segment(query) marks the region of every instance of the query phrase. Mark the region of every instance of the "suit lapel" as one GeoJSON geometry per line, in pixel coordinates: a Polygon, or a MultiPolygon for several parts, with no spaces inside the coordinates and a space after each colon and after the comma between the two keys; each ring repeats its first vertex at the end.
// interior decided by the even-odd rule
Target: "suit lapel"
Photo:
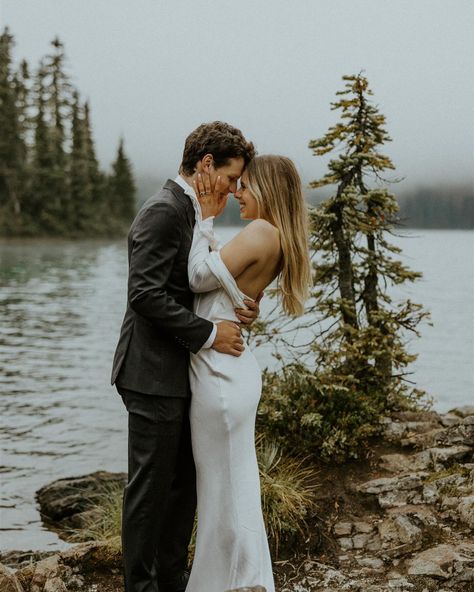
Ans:
{"type": "Polygon", "coordinates": [[[189,196],[185,194],[184,190],[177,184],[173,180],[168,179],[164,185],[164,189],[170,190],[174,197],[177,199],[184,209],[191,228],[193,228],[195,223],[195,212],[191,200],[189,196]]]}

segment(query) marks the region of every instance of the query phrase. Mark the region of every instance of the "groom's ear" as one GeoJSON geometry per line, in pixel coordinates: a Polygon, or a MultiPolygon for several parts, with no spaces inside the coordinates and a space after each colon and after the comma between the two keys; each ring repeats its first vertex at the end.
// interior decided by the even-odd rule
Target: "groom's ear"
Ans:
{"type": "Polygon", "coordinates": [[[204,172],[209,173],[210,171],[210,167],[213,163],[213,157],[211,153],[207,154],[202,158],[200,162],[201,162],[202,168],[204,172]]]}

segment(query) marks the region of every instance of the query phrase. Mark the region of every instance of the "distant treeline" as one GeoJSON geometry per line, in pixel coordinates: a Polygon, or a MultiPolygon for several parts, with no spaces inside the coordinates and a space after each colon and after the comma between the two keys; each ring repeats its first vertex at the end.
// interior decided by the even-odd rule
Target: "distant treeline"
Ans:
{"type": "Polygon", "coordinates": [[[53,40],[50,53],[42,59],[35,73],[31,76],[29,67],[25,60],[15,69],[12,61],[13,37],[6,28],[0,37],[0,236],[111,236],[123,233],[133,218],[135,211],[135,186],[130,163],[124,151],[122,139],[119,143],[116,159],[109,175],[101,170],[96,156],[91,125],[89,103],[81,100],[78,90],[71,83],[65,71],[65,57],[63,44],[57,39],[53,40]]]}
{"type": "MultiPolygon", "coordinates": [[[[474,192],[473,185],[461,185],[429,187],[422,187],[406,190],[401,195],[397,195],[397,200],[400,206],[399,219],[401,225],[405,227],[419,228],[474,229],[474,192]]],[[[149,197],[158,191],[165,181],[147,177],[139,177],[137,181],[138,204],[140,205],[149,197]]],[[[239,207],[231,195],[223,213],[217,220],[218,225],[238,225],[240,221],[239,207]]],[[[327,190],[323,192],[307,191],[307,201],[315,206],[331,195],[327,190]]]]}
{"type": "Polygon", "coordinates": [[[474,186],[467,186],[437,187],[433,188],[427,187],[422,187],[402,195],[398,199],[400,206],[400,219],[403,224],[409,227],[426,228],[433,228],[474,229],[474,186]]]}

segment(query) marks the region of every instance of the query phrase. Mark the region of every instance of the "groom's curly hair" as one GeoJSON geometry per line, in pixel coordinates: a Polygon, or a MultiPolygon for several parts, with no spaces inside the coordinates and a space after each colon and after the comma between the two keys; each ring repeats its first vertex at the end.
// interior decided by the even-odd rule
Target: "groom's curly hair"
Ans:
{"type": "Polygon", "coordinates": [[[200,160],[207,154],[212,154],[216,168],[224,166],[229,163],[229,159],[233,158],[244,157],[245,167],[256,153],[253,143],[247,141],[240,130],[226,123],[219,121],[202,124],[191,133],[186,139],[180,171],[187,175],[191,176],[195,171],[196,163],[200,160]]]}

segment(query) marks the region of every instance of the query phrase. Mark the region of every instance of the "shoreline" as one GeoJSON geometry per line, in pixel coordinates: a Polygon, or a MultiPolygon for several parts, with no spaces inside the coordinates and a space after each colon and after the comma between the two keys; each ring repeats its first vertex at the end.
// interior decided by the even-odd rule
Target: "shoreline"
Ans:
{"type": "MultiPolygon", "coordinates": [[[[435,411],[399,412],[383,419],[383,435],[367,451],[366,458],[339,465],[314,466],[320,484],[315,493],[316,511],[311,520],[311,541],[287,550],[273,562],[279,592],[329,592],[343,590],[366,592],[428,592],[466,592],[474,588],[474,405],[469,405],[440,414],[435,411]]],[[[12,554],[0,553],[0,562],[10,564],[9,577],[19,579],[23,592],[29,592],[28,583],[34,577],[55,578],[62,581],[66,590],[109,592],[122,591],[119,544],[91,541],[72,546],[64,552],[52,554],[38,561],[24,553],[16,562],[12,554]],[[77,578],[83,582],[77,587],[77,578]]],[[[62,500],[62,485],[71,487],[72,478],[56,481],[42,489],[39,501],[43,512],[54,512],[55,498],[47,493],[55,491],[56,498],[62,500]]],[[[92,487],[97,474],[82,476],[82,486],[92,487]]],[[[103,473],[102,479],[120,481],[125,475],[103,473]]],[[[80,510],[68,514],[68,521],[73,515],[80,524],[80,510]]],[[[76,493],[82,496],[80,486],[76,493]]],[[[69,512],[66,504],[62,511],[69,512]]]]}

